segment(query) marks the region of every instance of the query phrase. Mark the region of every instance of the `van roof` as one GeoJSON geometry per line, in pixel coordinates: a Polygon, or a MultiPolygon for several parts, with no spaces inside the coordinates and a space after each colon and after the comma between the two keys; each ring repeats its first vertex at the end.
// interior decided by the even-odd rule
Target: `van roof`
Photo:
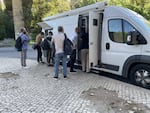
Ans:
{"type": "Polygon", "coordinates": [[[88,13],[89,11],[93,11],[97,10],[95,11],[102,10],[106,7],[104,6],[107,6],[107,2],[103,1],[105,2],[98,2],[94,4],[89,5],[79,8],[68,11],[55,15],[44,18],[43,21],[47,21],[52,20],[54,19],[63,17],[72,15],[79,14],[77,15],[88,13]]]}
{"type": "Polygon", "coordinates": [[[123,15],[130,16],[137,16],[141,17],[141,15],[127,8],[122,7],[118,6],[108,6],[105,10],[105,14],[108,14],[105,16],[113,17],[118,16],[119,13],[121,17],[123,15]]]}

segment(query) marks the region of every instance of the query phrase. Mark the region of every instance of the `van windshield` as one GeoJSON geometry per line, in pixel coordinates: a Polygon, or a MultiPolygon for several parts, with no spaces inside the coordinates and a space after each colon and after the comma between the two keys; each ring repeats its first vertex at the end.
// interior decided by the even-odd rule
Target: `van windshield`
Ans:
{"type": "Polygon", "coordinates": [[[134,21],[135,21],[139,24],[140,24],[141,27],[142,25],[143,30],[144,28],[146,32],[147,30],[150,34],[150,21],[146,20],[145,18],[140,15],[138,17],[134,16],[136,17],[132,17],[134,21]]]}

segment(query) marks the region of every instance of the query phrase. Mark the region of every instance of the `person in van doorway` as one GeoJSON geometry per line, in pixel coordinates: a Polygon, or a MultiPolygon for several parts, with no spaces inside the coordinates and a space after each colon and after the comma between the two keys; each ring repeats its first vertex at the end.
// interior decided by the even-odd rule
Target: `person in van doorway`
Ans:
{"type": "Polygon", "coordinates": [[[47,40],[49,44],[49,48],[47,50],[47,60],[48,66],[51,66],[53,63],[53,50],[54,52],[53,48],[54,50],[53,45],[52,39],[53,33],[52,34],[51,30],[46,38],[46,40],[47,40]]]}
{"type": "Polygon", "coordinates": [[[89,44],[88,44],[89,42],[89,38],[88,33],[85,32],[85,29],[83,29],[81,37],[82,41],[81,54],[81,59],[82,67],[82,71],[87,72],[89,72],[89,44]]]}
{"type": "Polygon", "coordinates": [[[75,29],[75,35],[74,35],[72,40],[73,44],[73,52],[70,57],[70,72],[77,72],[72,68],[74,68],[74,64],[76,60],[76,55],[77,43],[78,37],[80,30],[79,26],[78,28],[77,26],[75,29]]]}
{"type": "Polygon", "coordinates": [[[42,32],[36,36],[36,40],[37,48],[37,62],[40,63],[44,63],[42,60],[42,53],[41,46],[42,38],[44,38],[44,32],[42,32]]]}
{"type": "Polygon", "coordinates": [[[55,60],[54,71],[55,73],[54,78],[58,79],[59,70],[59,66],[60,60],[62,60],[63,70],[63,75],[65,79],[67,76],[67,65],[66,60],[67,62],[67,57],[64,53],[63,46],[64,48],[64,38],[65,40],[64,30],[62,26],[59,26],[58,29],[58,34],[54,35],[52,38],[55,45],[55,52],[56,50],[55,55],[55,60]]]}
{"type": "Polygon", "coordinates": [[[24,68],[28,68],[26,63],[27,55],[28,43],[30,39],[29,38],[27,34],[27,32],[25,28],[21,28],[20,31],[21,31],[19,35],[20,35],[22,44],[21,58],[21,66],[24,68]]]}

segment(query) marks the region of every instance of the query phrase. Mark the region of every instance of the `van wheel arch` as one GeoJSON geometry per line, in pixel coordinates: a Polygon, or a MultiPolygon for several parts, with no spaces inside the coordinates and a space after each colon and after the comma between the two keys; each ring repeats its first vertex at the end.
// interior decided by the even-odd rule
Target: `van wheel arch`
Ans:
{"type": "Polygon", "coordinates": [[[133,67],[137,65],[144,64],[145,64],[149,65],[150,63],[150,56],[142,55],[133,55],[135,56],[130,56],[129,59],[128,57],[124,63],[122,70],[122,73],[123,77],[128,78],[129,78],[129,73],[132,68],[133,67]]]}

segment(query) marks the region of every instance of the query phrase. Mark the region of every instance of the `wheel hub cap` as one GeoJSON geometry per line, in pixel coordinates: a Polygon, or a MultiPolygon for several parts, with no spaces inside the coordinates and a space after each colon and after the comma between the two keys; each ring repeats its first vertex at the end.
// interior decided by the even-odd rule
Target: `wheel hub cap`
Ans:
{"type": "Polygon", "coordinates": [[[150,85],[150,74],[147,70],[141,69],[142,70],[137,70],[135,74],[135,80],[138,84],[142,84],[143,87],[144,85],[144,87],[148,85],[150,85]]]}

